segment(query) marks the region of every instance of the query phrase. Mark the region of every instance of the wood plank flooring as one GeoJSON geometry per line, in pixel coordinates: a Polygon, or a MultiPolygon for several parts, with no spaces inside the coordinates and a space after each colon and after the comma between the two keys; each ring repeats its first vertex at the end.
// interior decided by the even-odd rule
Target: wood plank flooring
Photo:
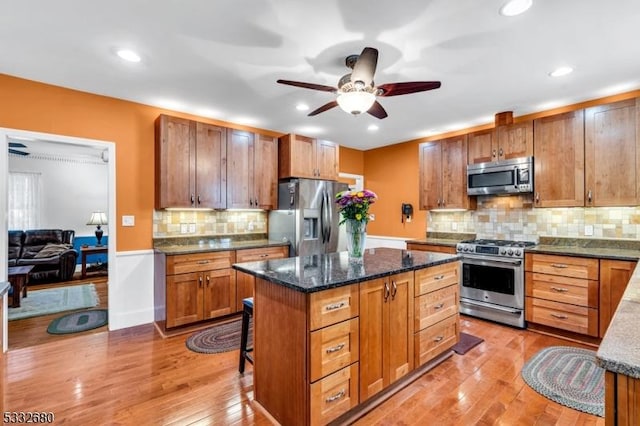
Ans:
{"type": "MultiPolygon", "coordinates": [[[[98,424],[121,425],[155,424],[176,425],[267,425],[270,421],[253,405],[252,366],[248,365],[244,377],[237,373],[238,351],[208,355],[191,352],[185,346],[186,335],[162,339],[152,324],[117,331],[97,333],[50,341],[36,346],[10,350],[3,358],[3,411],[53,411],[57,424],[98,424]]],[[[486,340],[463,356],[454,355],[356,422],[363,425],[605,425],[603,419],[561,406],[534,392],[521,379],[520,370],[525,361],[542,348],[553,345],[578,346],[574,343],[528,331],[515,329],[463,316],[461,330],[486,340]]]]}

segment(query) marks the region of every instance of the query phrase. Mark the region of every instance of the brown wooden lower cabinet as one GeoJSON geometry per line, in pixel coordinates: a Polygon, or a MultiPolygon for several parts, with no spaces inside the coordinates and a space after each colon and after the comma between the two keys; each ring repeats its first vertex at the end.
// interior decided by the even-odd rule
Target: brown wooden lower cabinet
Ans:
{"type": "Polygon", "coordinates": [[[609,371],[605,371],[605,424],[608,426],[636,426],[640,424],[640,379],[609,371]]]}
{"type": "MultiPolygon", "coordinates": [[[[236,263],[285,258],[289,257],[289,246],[278,246],[276,247],[267,247],[237,250],[236,253],[236,263]]],[[[236,311],[240,313],[243,309],[243,299],[253,297],[255,282],[255,278],[251,275],[242,272],[236,271],[236,311]]]]}
{"type": "Polygon", "coordinates": [[[600,293],[599,316],[599,327],[600,337],[603,337],[608,327],[630,279],[636,266],[637,262],[633,261],[626,261],[601,259],[600,262],[600,293]]]}

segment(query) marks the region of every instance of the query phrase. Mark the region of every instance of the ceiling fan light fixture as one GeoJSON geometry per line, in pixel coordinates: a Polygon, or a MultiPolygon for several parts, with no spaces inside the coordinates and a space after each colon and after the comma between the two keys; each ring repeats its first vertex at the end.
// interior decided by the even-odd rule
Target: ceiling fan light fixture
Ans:
{"type": "Polygon", "coordinates": [[[499,12],[501,15],[509,17],[518,15],[523,13],[529,9],[532,6],[533,0],[509,0],[501,7],[499,12]]]}
{"type": "Polygon", "coordinates": [[[372,93],[364,91],[354,91],[350,92],[346,92],[338,94],[337,101],[338,105],[346,112],[355,115],[368,111],[375,101],[375,95],[372,93]]]}

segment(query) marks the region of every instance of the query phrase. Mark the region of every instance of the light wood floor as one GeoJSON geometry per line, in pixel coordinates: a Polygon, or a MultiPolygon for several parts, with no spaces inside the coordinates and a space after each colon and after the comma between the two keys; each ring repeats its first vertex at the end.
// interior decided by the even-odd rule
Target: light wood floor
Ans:
{"type": "MultiPolygon", "coordinates": [[[[208,355],[191,352],[185,346],[186,335],[162,339],[151,324],[117,331],[97,333],[50,341],[33,347],[10,350],[3,358],[3,411],[52,411],[56,417],[56,424],[179,425],[265,425],[270,423],[250,402],[253,396],[251,364],[243,377],[237,373],[238,351],[208,355]]],[[[520,370],[525,361],[542,348],[553,345],[577,346],[576,344],[527,331],[515,329],[463,316],[461,330],[482,338],[486,341],[463,356],[455,355],[421,377],[356,423],[362,425],[603,425],[604,419],[574,411],[548,400],[530,389],[521,379],[520,370]]]]}
{"type": "MultiPolygon", "coordinates": [[[[52,335],[47,333],[47,328],[53,319],[75,311],[65,311],[65,312],[53,314],[13,321],[8,322],[8,346],[9,350],[23,348],[43,344],[49,342],[62,340],[77,336],[76,334],[60,335],[52,335]]],[[[106,309],[108,305],[107,277],[105,275],[88,277],[82,281],[79,277],[79,273],[76,273],[76,279],[70,281],[48,284],[29,285],[27,296],[30,291],[51,288],[85,284],[90,283],[95,284],[100,304],[93,309],[106,309]]],[[[100,328],[84,332],[81,334],[92,334],[107,331],[108,325],[100,328]]]]}

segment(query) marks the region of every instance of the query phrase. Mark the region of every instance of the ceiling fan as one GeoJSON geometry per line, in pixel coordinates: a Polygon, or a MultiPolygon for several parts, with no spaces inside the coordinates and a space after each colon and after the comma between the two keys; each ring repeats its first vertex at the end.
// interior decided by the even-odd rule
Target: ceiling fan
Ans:
{"type": "Polygon", "coordinates": [[[385,97],[402,95],[436,89],[441,86],[441,82],[437,81],[404,82],[398,83],[389,83],[376,86],[373,80],[377,64],[378,50],[370,47],[365,47],[360,55],[349,55],[345,61],[346,66],[352,69],[351,73],[344,75],[339,81],[337,87],[310,83],[278,79],[277,83],[338,94],[336,99],[324,105],[309,113],[308,116],[314,116],[339,105],[345,111],[355,115],[365,112],[379,119],[387,118],[387,113],[380,103],[376,100],[376,96],[385,97]]]}
{"type": "Polygon", "coordinates": [[[11,154],[26,156],[30,155],[30,153],[25,151],[22,151],[14,148],[27,148],[27,146],[21,143],[12,142],[8,142],[8,152],[11,154]]]}

